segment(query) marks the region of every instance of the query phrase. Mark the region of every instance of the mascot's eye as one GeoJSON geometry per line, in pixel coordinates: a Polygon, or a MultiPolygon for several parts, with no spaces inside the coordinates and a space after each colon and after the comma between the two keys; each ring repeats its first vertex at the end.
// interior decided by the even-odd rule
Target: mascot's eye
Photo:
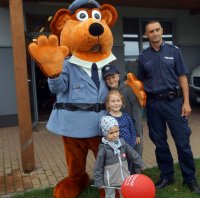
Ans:
{"type": "Polygon", "coordinates": [[[92,13],[92,18],[99,20],[101,20],[101,13],[97,10],[93,10],[92,13]]]}
{"type": "Polygon", "coordinates": [[[79,21],[84,21],[88,19],[89,17],[88,18],[88,13],[85,11],[79,11],[76,16],[79,21]]]}

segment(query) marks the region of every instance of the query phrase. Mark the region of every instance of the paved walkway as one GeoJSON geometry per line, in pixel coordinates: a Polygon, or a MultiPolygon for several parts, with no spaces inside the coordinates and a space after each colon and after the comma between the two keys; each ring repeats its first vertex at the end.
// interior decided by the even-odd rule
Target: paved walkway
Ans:
{"type": "MultiPolygon", "coordinates": [[[[61,137],[60,137],[48,132],[45,128],[45,124],[39,124],[33,129],[34,149],[35,153],[36,169],[29,174],[24,174],[22,170],[20,152],[20,148],[18,131],[18,127],[0,128],[0,197],[29,189],[33,189],[48,187],[53,186],[59,181],[67,175],[67,171],[63,149],[63,145],[61,137]]],[[[200,158],[200,145],[199,141],[200,137],[200,106],[195,106],[189,120],[191,128],[193,132],[191,136],[191,142],[193,153],[195,158],[200,158]]],[[[156,166],[156,162],[154,152],[155,147],[149,139],[148,134],[147,127],[144,121],[144,150],[143,159],[148,167],[156,166]]],[[[87,161],[87,171],[92,178],[92,172],[94,165],[94,158],[92,154],[93,153],[89,153],[87,161]]],[[[169,137],[169,142],[175,162],[177,161],[177,156],[175,146],[170,134],[169,137]]]]}

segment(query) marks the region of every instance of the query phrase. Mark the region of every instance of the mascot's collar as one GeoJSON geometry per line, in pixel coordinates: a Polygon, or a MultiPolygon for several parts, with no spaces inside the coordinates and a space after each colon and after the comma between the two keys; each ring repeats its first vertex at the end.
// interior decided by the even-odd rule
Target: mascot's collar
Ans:
{"type": "MultiPolygon", "coordinates": [[[[87,69],[91,69],[93,62],[89,62],[89,61],[82,60],[72,55],[70,59],[69,58],[69,62],[74,64],[78,65],[87,69]]],[[[103,67],[107,64],[108,64],[113,61],[117,59],[116,58],[111,52],[111,55],[107,58],[103,60],[102,61],[96,62],[98,69],[101,69],[103,67]]]]}

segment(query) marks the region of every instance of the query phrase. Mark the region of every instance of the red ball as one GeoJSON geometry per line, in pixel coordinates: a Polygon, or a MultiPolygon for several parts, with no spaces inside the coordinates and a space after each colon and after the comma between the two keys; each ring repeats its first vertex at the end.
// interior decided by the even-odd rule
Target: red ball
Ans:
{"type": "Polygon", "coordinates": [[[121,186],[121,190],[122,192],[123,198],[154,198],[155,196],[155,186],[153,182],[148,176],[141,174],[134,174],[132,175],[131,175],[124,180],[121,186]]]}

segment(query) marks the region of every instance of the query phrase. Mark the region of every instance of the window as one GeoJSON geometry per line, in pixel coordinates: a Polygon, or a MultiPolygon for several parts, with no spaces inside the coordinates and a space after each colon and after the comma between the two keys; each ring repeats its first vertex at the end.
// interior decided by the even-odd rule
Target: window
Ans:
{"type": "MultiPolygon", "coordinates": [[[[142,20],[134,18],[127,18],[123,19],[123,41],[124,45],[125,65],[125,72],[124,76],[126,73],[131,72],[135,74],[137,74],[138,65],[137,62],[137,58],[139,54],[142,50],[147,48],[149,45],[148,39],[144,36],[145,31],[145,27],[146,23],[151,19],[142,20]]],[[[158,20],[160,21],[163,28],[164,29],[163,38],[166,42],[172,44],[173,42],[173,25],[171,21],[158,20]]]]}
{"type": "Polygon", "coordinates": [[[51,32],[50,27],[50,23],[53,17],[54,16],[48,15],[35,15],[27,14],[26,16],[27,32],[35,32],[40,33],[49,32],[49,33],[51,32]]]}
{"type": "Polygon", "coordinates": [[[137,19],[124,19],[123,22],[123,41],[124,45],[125,63],[125,76],[126,74],[126,73],[131,72],[136,73],[137,71],[137,63],[136,61],[139,54],[140,49],[139,48],[139,20],[137,19]]]}

